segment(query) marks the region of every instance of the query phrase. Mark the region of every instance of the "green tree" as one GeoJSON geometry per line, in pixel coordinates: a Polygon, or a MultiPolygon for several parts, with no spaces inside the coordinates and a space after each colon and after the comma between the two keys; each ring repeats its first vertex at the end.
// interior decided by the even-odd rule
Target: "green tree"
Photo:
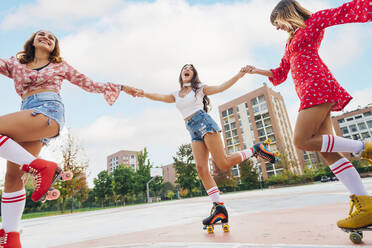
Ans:
{"type": "Polygon", "coordinates": [[[103,206],[104,202],[113,197],[113,189],[112,176],[108,174],[109,173],[105,170],[100,172],[94,180],[94,193],[97,199],[100,203],[103,208],[103,206]]]}
{"type": "Polygon", "coordinates": [[[237,187],[237,181],[235,177],[233,176],[231,168],[227,170],[222,170],[217,166],[216,165],[214,161],[213,160],[214,168],[214,178],[217,185],[221,191],[232,191],[236,189],[237,187]]]}
{"type": "Polygon", "coordinates": [[[198,188],[200,184],[199,179],[194,160],[192,152],[191,144],[182,144],[177,152],[175,157],[173,157],[174,161],[175,168],[176,174],[176,184],[182,189],[187,189],[188,194],[192,194],[194,188],[198,188]]]}
{"type": "Polygon", "coordinates": [[[140,196],[140,198],[144,200],[145,199],[146,191],[146,184],[151,178],[150,172],[150,168],[152,167],[151,163],[148,157],[148,153],[146,148],[143,148],[145,149],[137,154],[138,164],[138,168],[134,176],[135,180],[134,187],[133,189],[135,194],[140,196]]]}
{"type": "Polygon", "coordinates": [[[112,176],[113,190],[116,195],[121,196],[118,198],[120,198],[124,201],[126,195],[134,193],[133,192],[135,181],[135,174],[132,168],[126,167],[125,166],[121,164],[113,171],[112,176]]]}
{"type": "Polygon", "coordinates": [[[255,167],[254,169],[254,165],[252,160],[249,159],[244,161],[239,164],[240,180],[245,189],[254,189],[259,188],[260,183],[259,182],[259,176],[256,169],[255,167]]]}

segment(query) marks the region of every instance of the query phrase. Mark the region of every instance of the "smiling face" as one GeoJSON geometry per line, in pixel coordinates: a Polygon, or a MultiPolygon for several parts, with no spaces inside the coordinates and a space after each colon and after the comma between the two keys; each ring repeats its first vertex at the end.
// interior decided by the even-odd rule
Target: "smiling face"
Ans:
{"type": "Polygon", "coordinates": [[[183,83],[187,83],[191,82],[192,78],[193,79],[195,71],[194,73],[194,67],[191,65],[189,64],[184,66],[181,72],[181,78],[183,83]]]}
{"type": "Polygon", "coordinates": [[[290,25],[290,24],[285,23],[278,20],[275,20],[273,24],[276,28],[278,30],[282,30],[288,32],[289,32],[293,29],[290,25]]]}
{"type": "Polygon", "coordinates": [[[46,51],[50,53],[52,53],[55,48],[56,43],[56,39],[54,35],[50,32],[41,30],[36,33],[34,38],[33,45],[35,48],[36,49],[41,49],[46,51]]]}

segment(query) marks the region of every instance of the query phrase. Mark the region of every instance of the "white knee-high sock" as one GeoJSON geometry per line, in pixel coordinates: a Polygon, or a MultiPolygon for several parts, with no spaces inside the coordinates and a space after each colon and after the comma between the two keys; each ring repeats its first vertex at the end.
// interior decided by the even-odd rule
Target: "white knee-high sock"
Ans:
{"type": "Polygon", "coordinates": [[[368,195],[368,194],[362,182],[359,174],[350,161],[349,161],[345,158],[341,158],[341,159],[335,162],[334,164],[330,165],[330,168],[334,174],[344,185],[349,191],[352,194],[354,194],[358,196],[361,195],[368,195]]]}
{"type": "Polygon", "coordinates": [[[242,161],[244,161],[249,158],[253,156],[254,152],[253,148],[250,148],[242,151],[236,152],[239,153],[242,159],[242,161]]]}
{"type": "Polygon", "coordinates": [[[19,228],[21,219],[25,206],[26,200],[26,196],[24,188],[23,190],[15,192],[9,193],[3,193],[2,196],[1,209],[2,223],[2,227],[5,231],[6,232],[19,232],[19,228]]]}
{"type": "Polygon", "coordinates": [[[34,156],[27,151],[20,145],[8,137],[0,134],[0,157],[17,164],[21,166],[25,164],[30,164],[32,161],[36,159],[35,156],[34,156]]]}
{"type": "Polygon", "coordinates": [[[213,187],[207,190],[207,192],[213,204],[214,201],[215,202],[222,202],[220,197],[220,193],[218,187],[216,186],[214,187],[213,187]]]}
{"type": "Polygon", "coordinates": [[[342,137],[330,135],[322,135],[322,145],[321,152],[352,152],[357,153],[361,152],[364,148],[364,143],[361,141],[354,140],[350,139],[347,139],[342,137]]]}

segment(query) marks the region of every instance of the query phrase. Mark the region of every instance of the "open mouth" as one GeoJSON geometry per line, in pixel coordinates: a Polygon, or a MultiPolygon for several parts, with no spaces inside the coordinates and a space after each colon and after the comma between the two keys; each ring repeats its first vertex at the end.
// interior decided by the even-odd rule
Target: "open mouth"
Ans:
{"type": "Polygon", "coordinates": [[[187,73],[184,73],[185,78],[186,77],[189,77],[190,75],[190,74],[186,72],[187,73]]]}

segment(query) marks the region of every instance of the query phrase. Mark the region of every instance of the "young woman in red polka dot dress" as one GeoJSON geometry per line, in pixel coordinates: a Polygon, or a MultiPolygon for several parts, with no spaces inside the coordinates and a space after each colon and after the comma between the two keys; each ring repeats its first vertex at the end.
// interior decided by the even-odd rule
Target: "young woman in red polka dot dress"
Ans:
{"type": "Polygon", "coordinates": [[[279,85],[285,81],[290,69],[294,81],[297,94],[300,100],[300,106],[294,133],[294,143],[297,148],[308,151],[319,151],[337,177],[351,193],[350,197],[355,210],[346,218],[337,222],[338,226],[344,228],[357,228],[372,225],[372,197],[368,195],[358,173],[350,162],[338,152],[349,152],[360,153],[371,156],[372,152],[372,142],[364,142],[347,139],[333,135],[333,129],[330,115],[331,111],[340,111],[347,105],[352,98],[338,83],[319,56],[318,51],[324,34],[325,28],[339,24],[368,22],[372,21],[372,0],[355,0],[344,4],[337,8],[323,10],[313,14],[294,0],[281,0],[273,10],[271,16],[271,22],[277,29],[283,30],[289,33],[289,38],[286,45],[284,55],[278,68],[269,70],[262,70],[250,65],[248,73],[267,76],[274,85],[279,85]]]}

